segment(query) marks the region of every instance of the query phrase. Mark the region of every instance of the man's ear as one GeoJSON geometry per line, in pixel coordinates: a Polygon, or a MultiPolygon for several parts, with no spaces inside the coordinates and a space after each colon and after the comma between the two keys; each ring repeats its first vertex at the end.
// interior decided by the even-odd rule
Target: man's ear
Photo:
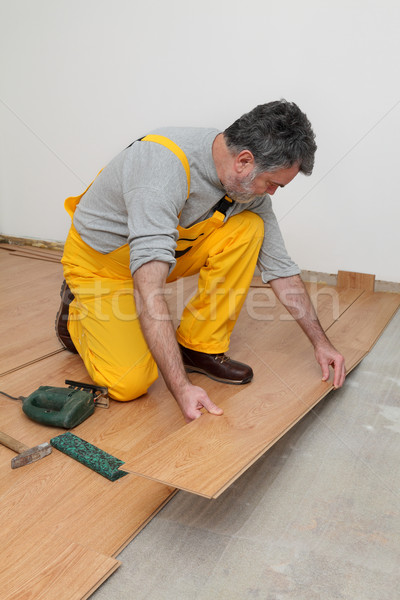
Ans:
{"type": "Polygon", "coordinates": [[[235,158],[235,169],[239,175],[240,174],[246,175],[252,171],[254,166],[255,166],[255,162],[253,154],[248,150],[242,150],[235,158]]]}

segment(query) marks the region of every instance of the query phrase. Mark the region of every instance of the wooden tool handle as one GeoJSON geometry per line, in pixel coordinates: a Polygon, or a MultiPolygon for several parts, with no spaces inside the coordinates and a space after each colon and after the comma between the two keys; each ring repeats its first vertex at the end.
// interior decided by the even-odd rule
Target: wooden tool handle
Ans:
{"type": "Polygon", "coordinates": [[[26,445],[22,443],[11,437],[5,433],[0,431],[0,442],[1,444],[18,453],[21,453],[29,449],[26,445]]]}

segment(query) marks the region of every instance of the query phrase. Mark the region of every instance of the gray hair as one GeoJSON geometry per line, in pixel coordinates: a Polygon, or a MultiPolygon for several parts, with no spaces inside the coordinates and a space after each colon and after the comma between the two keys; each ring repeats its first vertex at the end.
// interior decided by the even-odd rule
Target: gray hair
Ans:
{"type": "Polygon", "coordinates": [[[272,172],[298,164],[300,172],[310,176],[313,169],[315,152],[317,148],[315,141],[315,135],[307,117],[296,104],[283,99],[256,106],[252,111],[243,115],[224,131],[224,138],[228,148],[232,153],[237,154],[244,150],[249,150],[254,156],[257,172],[272,172]]]}

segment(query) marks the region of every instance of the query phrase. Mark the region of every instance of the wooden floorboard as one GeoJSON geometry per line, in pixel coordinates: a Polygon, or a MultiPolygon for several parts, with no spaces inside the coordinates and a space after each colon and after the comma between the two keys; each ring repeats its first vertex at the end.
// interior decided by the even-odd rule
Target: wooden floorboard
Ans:
{"type": "MultiPolygon", "coordinates": [[[[174,494],[175,490],[152,481],[129,475],[115,482],[111,482],[54,448],[52,454],[30,465],[11,471],[10,462],[15,453],[4,447],[0,447],[0,542],[3,548],[17,548],[15,562],[23,572],[26,589],[37,590],[26,598],[86,598],[107,577],[113,572],[115,562],[106,562],[109,568],[101,570],[103,558],[99,563],[95,555],[115,556],[127,545],[174,494]],[[63,572],[63,576],[46,581],[47,566],[43,572],[36,564],[25,560],[27,549],[27,540],[31,540],[37,554],[46,553],[49,545],[48,536],[62,540],[73,548],[84,547],[89,556],[83,573],[88,579],[88,583],[84,578],[76,588],[76,594],[65,595],[69,579],[80,580],[82,574],[68,553],[63,561],[55,562],[54,568],[63,572]]],[[[29,420],[22,412],[19,403],[0,399],[0,428],[30,446],[46,441],[63,430],[42,426],[29,420]]],[[[6,589],[11,592],[9,596],[0,594],[1,598],[22,598],[19,579],[14,581],[11,576],[6,589]]],[[[112,412],[101,408],[87,423],[99,428],[112,412]]],[[[51,547],[57,556],[58,547],[52,543],[51,547]]],[[[23,368],[10,376],[21,375],[23,368]]],[[[86,431],[86,439],[91,436],[86,431]]]]}
{"type": "MultiPolygon", "coordinates": [[[[17,503],[22,511],[9,534],[11,538],[15,535],[20,539],[34,527],[38,526],[38,536],[43,529],[61,534],[71,541],[83,544],[101,553],[115,556],[175,492],[172,488],[129,475],[115,482],[111,482],[68,456],[54,449],[52,454],[31,465],[14,470],[10,470],[10,462],[15,453],[0,445],[0,501],[2,508],[0,515],[0,530],[13,520],[13,510],[17,503]],[[46,505],[45,515],[41,510],[42,505],[46,505]]],[[[125,405],[113,402],[110,409],[97,409],[94,415],[72,431],[81,437],[119,458],[118,447],[113,448],[111,435],[121,427],[121,437],[130,432],[127,426],[123,427],[133,404],[125,405]]],[[[0,429],[31,447],[49,440],[65,430],[41,425],[30,420],[22,412],[19,402],[0,398],[0,429]]],[[[42,371],[50,366],[48,360],[54,364],[61,356],[47,358],[40,367],[42,371]]],[[[4,377],[9,381],[22,375],[24,369],[4,377]]],[[[79,370],[70,368],[65,371],[78,376],[79,370]]],[[[33,370],[39,371],[39,364],[30,366],[31,378],[33,370]]],[[[150,433],[148,445],[152,445],[154,439],[150,433]]],[[[59,384],[55,377],[54,383],[59,384]]]]}
{"type": "Polygon", "coordinates": [[[337,278],[337,287],[342,287],[351,288],[362,289],[366,291],[374,292],[375,280],[375,275],[362,273],[343,271],[339,270],[337,278]]]}
{"type": "MultiPolygon", "coordinates": [[[[331,384],[322,383],[310,343],[276,299],[271,289],[265,286],[252,288],[233,335],[230,352],[233,357],[252,364],[256,377],[250,385],[242,387],[220,384],[197,374],[190,375],[193,382],[203,387],[214,401],[224,407],[225,417],[205,416],[188,426],[160,376],[146,395],[128,404],[111,401],[109,409],[96,409],[94,415],[72,431],[77,435],[131,465],[150,457],[162,471],[143,476],[129,475],[113,483],[58,451],[31,465],[15,470],[9,468],[13,452],[0,445],[0,543],[11,552],[0,568],[0,598],[86,598],[119,564],[113,559],[174,494],[177,486],[210,497],[218,495],[290,427],[331,389],[331,384]],[[172,464],[173,477],[161,483],[152,479],[162,479],[172,464]],[[32,550],[44,558],[43,562],[27,560],[32,550]],[[70,579],[75,582],[69,592],[70,579]]],[[[90,382],[80,357],[61,349],[54,333],[54,320],[59,302],[59,290],[62,277],[60,264],[30,256],[13,256],[4,250],[0,254],[0,291],[1,335],[7,342],[0,351],[0,389],[16,396],[29,394],[40,385],[64,386],[65,379],[90,382]]],[[[369,294],[361,289],[335,289],[318,284],[309,284],[309,290],[317,306],[321,322],[339,348],[346,351],[351,363],[361,359],[364,346],[370,348],[398,303],[398,296],[369,294]],[[388,311],[385,298],[394,298],[388,311]],[[377,323],[374,333],[368,326],[369,322],[377,323]]],[[[34,423],[24,415],[19,402],[0,397],[0,429],[32,447],[64,431],[34,423]]],[[[168,286],[171,312],[177,325],[184,305],[196,287],[195,277],[168,286]]]]}
{"type": "MultiPolygon", "coordinates": [[[[287,328],[277,345],[271,344],[260,346],[260,340],[254,334],[248,346],[254,357],[253,367],[255,372],[254,382],[227,400],[219,403],[224,409],[223,417],[207,415],[172,434],[124,465],[124,469],[209,498],[218,497],[230,484],[332,389],[332,384],[322,382],[310,347],[306,339],[287,328]]],[[[362,293],[328,329],[334,343],[345,355],[348,371],[355,367],[370,349],[400,304],[400,296],[396,294],[378,294],[362,293]]]]}
{"type": "Polygon", "coordinates": [[[1,251],[0,256],[1,279],[0,284],[0,338],[8,343],[1,343],[0,352],[0,375],[8,372],[40,358],[60,350],[60,345],[54,331],[54,324],[56,315],[60,302],[59,293],[63,277],[61,264],[45,261],[41,262],[24,257],[15,257],[1,251]]]}
{"type": "MultiPolygon", "coordinates": [[[[3,548],[16,548],[16,554],[9,557],[13,564],[4,564],[4,578],[1,582],[0,598],[87,598],[120,564],[112,558],[120,552],[176,492],[173,488],[130,475],[113,483],[54,449],[50,456],[23,468],[11,470],[10,462],[15,453],[0,445],[0,539],[3,548]],[[44,559],[43,563],[26,560],[29,545],[44,559]],[[83,568],[76,568],[77,548],[83,568]],[[53,552],[60,555],[58,560],[48,558],[53,552]],[[72,578],[75,585],[68,584],[72,578]]],[[[53,263],[4,253],[0,253],[1,291],[0,306],[3,338],[8,342],[2,345],[0,389],[16,396],[29,394],[40,385],[47,384],[64,386],[65,378],[90,382],[81,359],[60,348],[54,332],[54,321],[59,302],[59,291],[62,278],[61,267],[53,263]]],[[[100,446],[116,455],[110,443],[119,430],[129,435],[129,405],[112,402],[110,409],[100,409],[73,432],[91,441],[98,441],[100,446]]],[[[65,430],[43,426],[28,419],[22,411],[20,402],[0,397],[0,428],[30,447],[50,439],[65,430]]],[[[149,431],[147,445],[153,445],[153,432],[149,431]]],[[[142,439],[146,447],[146,436],[139,433],[135,438],[142,439]]],[[[116,451],[124,444],[116,442],[116,451]]]]}
{"type": "Polygon", "coordinates": [[[342,343],[346,355],[346,359],[355,366],[365,354],[369,352],[380,336],[385,328],[400,306],[400,294],[381,292],[364,292],[359,298],[352,309],[345,312],[339,320],[331,325],[327,332],[333,344],[337,344],[342,343]]]}
{"type": "Polygon", "coordinates": [[[48,535],[44,528],[39,546],[37,537],[25,537],[23,547],[10,543],[3,529],[0,535],[3,559],[0,568],[0,597],[4,600],[49,600],[53,598],[59,600],[78,600],[89,597],[101,583],[117,569],[120,563],[113,558],[102,555],[79,544],[67,542],[58,536],[48,535]]]}
{"type": "Polygon", "coordinates": [[[0,251],[4,251],[12,255],[17,256],[21,256],[28,257],[41,260],[47,260],[56,262],[60,263],[62,256],[62,251],[58,250],[54,250],[41,248],[33,246],[27,246],[11,244],[0,243],[0,251]]]}

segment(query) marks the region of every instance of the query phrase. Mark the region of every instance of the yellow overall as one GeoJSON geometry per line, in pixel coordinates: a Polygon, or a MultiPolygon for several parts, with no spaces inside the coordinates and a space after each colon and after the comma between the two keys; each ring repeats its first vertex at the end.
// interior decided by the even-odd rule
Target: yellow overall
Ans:
{"type": "MultiPolygon", "coordinates": [[[[143,394],[158,376],[157,367],[141,331],[133,294],[133,280],[129,266],[130,250],[127,244],[105,255],[93,249],[82,240],[75,228],[71,225],[62,260],[65,278],[75,298],[70,305],[68,327],[71,338],[84,363],[91,378],[96,384],[108,387],[110,396],[119,401],[131,400],[143,394]]],[[[248,291],[254,272],[264,232],[264,223],[258,215],[249,211],[230,217],[224,224],[224,215],[217,207],[212,217],[188,228],[178,226],[179,236],[176,251],[176,264],[166,282],[199,273],[197,292],[185,308],[177,332],[177,341],[190,349],[211,353],[219,353],[228,351],[230,336],[248,291]]],[[[187,175],[189,196],[190,184],[190,171],[186,156],[176,144],[164,136],[145,136],[142,141],[159,143],[170,149],[181,160],[187,175]]],[[[71,216],[86,190],[81,196],[68,198],[64,207],[71,216]]],[[[225,204],[232,201],[225,197],[225,204]]]]}

